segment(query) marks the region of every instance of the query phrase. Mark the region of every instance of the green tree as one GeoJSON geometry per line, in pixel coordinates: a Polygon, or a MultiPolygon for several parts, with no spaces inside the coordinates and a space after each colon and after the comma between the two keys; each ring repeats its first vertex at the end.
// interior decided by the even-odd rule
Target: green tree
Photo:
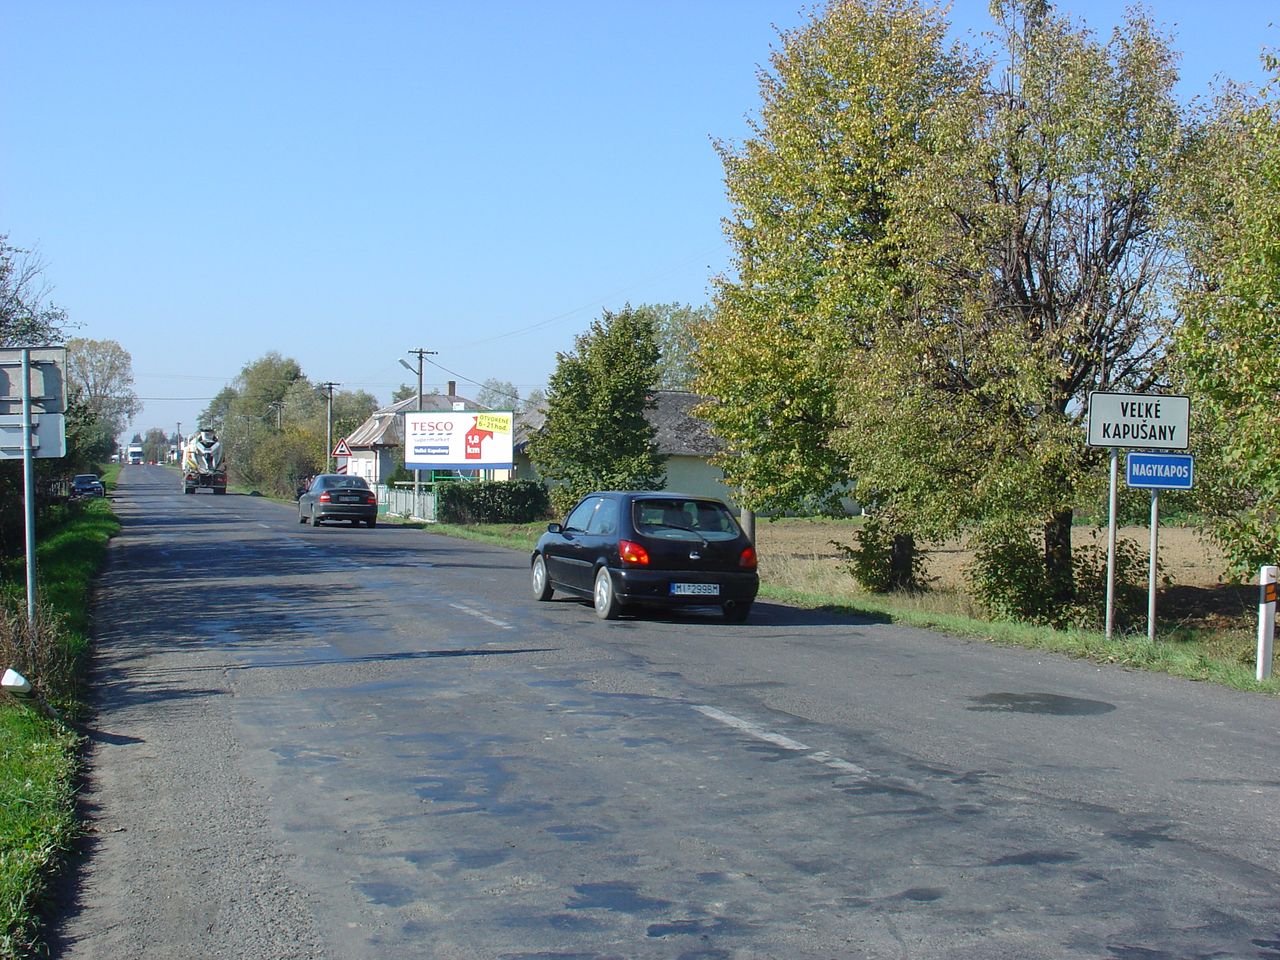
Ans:
{"type": "Polygon", "coordinates": [[[584,335],[577,336],[573,353],[560,353],[547,390],[547,417],[543,428],[530,442],[530,457],[543,477],[551,483],[553,502],[562,509],[593,489],[659,489],[664,481],[664,458],[657,452],[654,429],[644,415],[657,381],[658,352],[652,318],[627,307],[617,313],[605,312],[584,335]]]}
{"type": "MultiPolygon", "coordinates": [[[[895,210],[895,226],[903,237],[904,266],[912,281],[909,322],[878,329],[869,368],[893,373],[895,397],[886,397],[882,372],[861,380],[871,389],[842,392],[849,410],[868,410],[882,454],[861,464],[866,481],[908,478],[898,496],[917,515],[939,525],[951,513],[987,525],[1038,527],[1044,544],[1045,580],[1056,604],[1068,604],[1074,595],[1071,531],[1074,508],[1104,477],[1102,454],[1083,445],[1087,393],[1095,389],[1151,392],[1167,381],[1166,357],[1172,324],[1173,238],[1163,204],[1185,131],[1174,93],[1176,56],[1145,15],[1133,10],[1105,44],[1036,0],[999,0],[991,6],[998,27],[984,56],[977,94],[949,97],[940,107],[940,137],[895,210]],[[937,441],[938,453],[919,466],[921,444],[937,441]]],[[[855,426],[849,440],[864,447],[869,434],[855,426]]]]}
{"type": "Polygon", "coordinates": [[[391,399],[393,403],[413,397],[417,391],[415,385],[402,384],[393,391],[391,399]]]}
{"type": "Polygon", "coordinates": [[[652,316],[660,355],[658,387],[665,390],[690,391],[695,389],[697,370],[697,335],[700,328],[710,322],[714,310],[708,305],[697,307],[673,302],[665,304],[643,304],[634,309],[652,316]]]}
{"type": "Polygon", "coordinates": [[[1209,512],[1213,536],[1222,546],[1234,573],[1245,576],[1280,556],[1280,444],[1280,363],[1276,355],[1280,309],[1280,101],[1280,65],[1270,57],[1271,81],[1258,98],[1250,101],[1237,94],[1222,98],[1199,131],[1188,162],[1185,198],[1187,252],[1194,272],[1181,300],[1186,314],[1176,340],[1178,365],[1191,396],[1197,446],[1197,493],[1209,512]]]}
{"type": "Polygon", "coordinates": [[[518,390],[512,382],[491,378],[484,381],[475,399],[476,403],[487,408],[497,410],[518,410],[522,404],[518,390]]]}
{"type": "Polygon", "coordinates": [[[1180,119],[1172,94],[1173,53],[1142,16],[1134,13],[1105,46],[1033,0],[994,2],[997,29],[982,52],[947,42],[942,11],[910,1],[837,0],[785,40],[762,84],[762,112],[754,137],[739,149],[722,148],[734,215],[728,225],[737,275],[718,284],[717,317],[700,339],[704,389],[716,398],[707,413],[727,442],[726,471],[751,506],[794,507],[829,496],[846,479],[898,529],[937,535],[980,523],[1040,525],[1049,579],[1064,600],[1071,594],[1070,530],[1073,507],[1099,471],[1083,443],[1082,412],[1089,389],[1147,389],[1158,383],[1167,335],[1169,235],[1160,216],[1160,200],[1179,145],[1180,119]]]}
{"type": "Polygon", "coordinates": [[[71,338],[66,341],[68,391],[83,403],[113,440],[124,432],[130,420],[140,412],[141,405],[133,388],[133,375],[130,354],[117,341],[71,338]]]}
{"type": "Polygon", "coordinates": [[[32,252],[10,245],[8,235],[0,235],[0,346],[35,346],[61,342],[68,321],[65,311],[48,301],[49,288],[45,281],[43,264],[32,252]]]}
{"type": "Polygon", "coordinates": [[[152,427],[147,430],[142,441],[144,460],[162,463],[166,462],[169,446],[169,440],[168,435],[164,429],[157,427],[152,427]]]}

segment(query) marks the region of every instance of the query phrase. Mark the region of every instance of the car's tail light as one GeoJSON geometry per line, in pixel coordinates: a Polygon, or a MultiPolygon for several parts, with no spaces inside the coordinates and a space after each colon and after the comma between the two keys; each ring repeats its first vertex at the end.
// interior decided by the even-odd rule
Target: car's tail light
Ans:
{"type": "Polygon", "coordinates": [[[619,541],[619,553],[622,563],[632,565],[647,565],[651,562],[647,550],[640,544],[625,539],[619,541]]]}
{"type": "Polygon", "coordinates": [[[757,569],[757,555],[753,546],[747,546],[741,553],[738,564],[740,568],[751,570],[757,569]]]}
{"type": "Polygon", "coordinates": [[[328,492],[322,492],[317,499],[321,502],[331,502],[331,494],[328,492]]]}
{"type": "Polygon", "coordinates": [[[367,504],[372,505],[376,505],[377,503],[376,495],[369,493],[366,500],[367,504]]]}

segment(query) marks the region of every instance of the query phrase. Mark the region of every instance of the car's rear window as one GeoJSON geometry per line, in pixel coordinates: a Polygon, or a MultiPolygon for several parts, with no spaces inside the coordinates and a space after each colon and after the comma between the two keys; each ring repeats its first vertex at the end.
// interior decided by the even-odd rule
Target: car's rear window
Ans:
{"type": "Polygon", "coordinates": [[[633,502],[633,522],[638,532],[647,536],[672,539],[684,539],[727,540],[737,538],[739,529],[731,513],[721,504],[706,500],[670,498],[654,499],[638,499],[633,502]]]}

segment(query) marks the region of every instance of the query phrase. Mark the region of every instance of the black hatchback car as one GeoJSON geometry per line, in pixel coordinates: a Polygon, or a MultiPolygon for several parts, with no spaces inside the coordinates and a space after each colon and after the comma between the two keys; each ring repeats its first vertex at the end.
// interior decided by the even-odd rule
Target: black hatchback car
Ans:
{"type": "Polygon", "coordinates": [[[549,600],[556,590],[591,600],[600,619],[614,619],[628,605],[674,606],[719,606],[729,622],[745,621],[758,591],[756,550],[724,503],[716,499],[663,492],[605,492],[587,494],[570,512],[563,523],[551,523],[538,542],[531,557],[531,587],[535,600],[549,600]]]}
{"type": "Polygon", "coordinates": [[[309,522],[317,527],[327,520],[348,520],[354,526],[362,522],[369,527],[376,526],[377,508],[377,497],[362,477],[339,474],[323,474],[316,476],[308,488],[298,497],[299,523],[309,522]]]}

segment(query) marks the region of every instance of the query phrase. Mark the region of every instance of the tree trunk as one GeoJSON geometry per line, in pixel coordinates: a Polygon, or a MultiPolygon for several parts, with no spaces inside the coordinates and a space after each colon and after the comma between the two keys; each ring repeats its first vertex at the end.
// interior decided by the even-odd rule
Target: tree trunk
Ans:
{"type": "Polygon", "coordinates": [[[1044,537],[1044,557],[1048,598],[1053,607],[1070,601],[1074,598],[1074,584],[1072,564],[1072,541],[1073,509],[1056,512],[1045,526],[1044,537]]]}
{"type": "Polygon", "coordinates": [[[915,544],[913,534],[894,534],[892,542],[890,560],[892,590],[909,590],[917,587],[914,575],[915,544]]]}

